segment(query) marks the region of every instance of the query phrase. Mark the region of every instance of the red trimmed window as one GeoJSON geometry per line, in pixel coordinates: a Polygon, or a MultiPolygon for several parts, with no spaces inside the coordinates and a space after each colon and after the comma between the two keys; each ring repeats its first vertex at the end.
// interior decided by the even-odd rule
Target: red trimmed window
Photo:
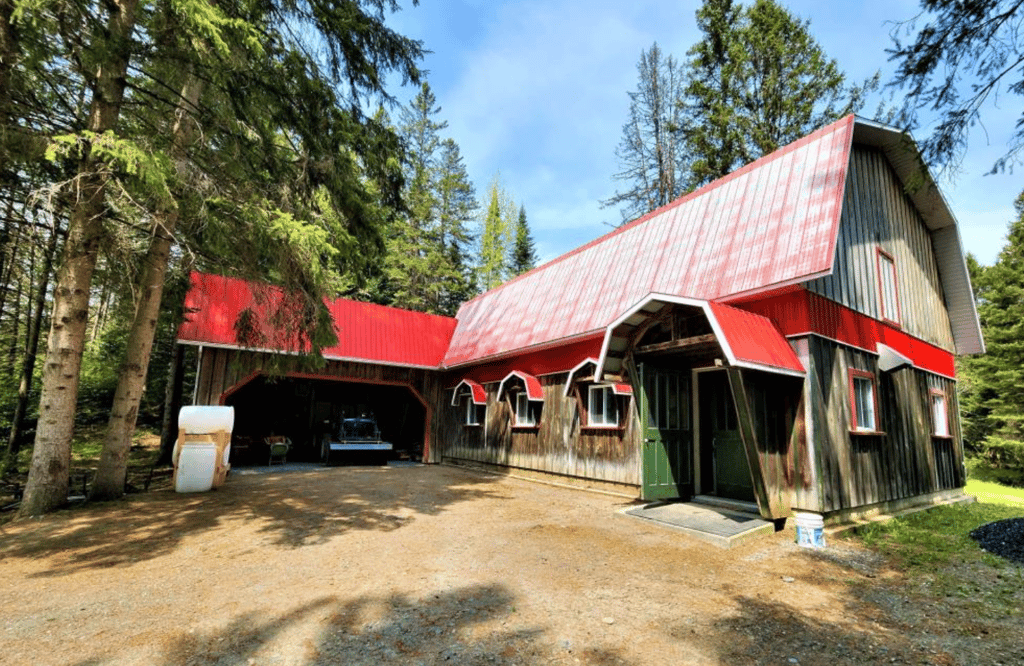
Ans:
{"type": "Polygon", "coordinates": [[[932,419],[932,434],[937,437],[950,437],[950,427],[949,418],[948,401],[946,393],[940,389],[930,389],[930,403],[932,419]]]}
{"type": "Polygon", "coordinates": [[[900,312],[896,265],[893,256],[878,247],[877,254],[877,264],[879,280],[880,309],[881,319],[899,325],[901,321],[900,312]]]}
{"type": "Polygon", "coordinates": [[[850,369],[849,373],[850,383],[851,415],[851,430],[861,432],[875,432],[879,430],[878,424],[877,389],[875,376],[871,373],[865,371],[850,369]]]}

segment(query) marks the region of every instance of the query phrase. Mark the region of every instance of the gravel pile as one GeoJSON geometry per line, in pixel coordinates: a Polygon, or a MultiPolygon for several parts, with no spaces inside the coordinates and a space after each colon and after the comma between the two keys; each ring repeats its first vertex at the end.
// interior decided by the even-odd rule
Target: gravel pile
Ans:
{"type": "Polygon", "coordinates": [[[1024,564],[1024,518],[1015,518],[993,522],[983,525],[973,531],[969,534],[986,551],[1018,563],[1024,564]]]}

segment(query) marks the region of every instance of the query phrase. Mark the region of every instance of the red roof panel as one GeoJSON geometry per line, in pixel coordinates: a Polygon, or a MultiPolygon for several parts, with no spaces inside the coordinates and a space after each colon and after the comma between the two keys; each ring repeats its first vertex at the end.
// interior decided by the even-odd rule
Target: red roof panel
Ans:
{"type": "MultiPolygon", "coordinates": [[[[367,361],[409,366],[436,368],[440,366],[456,325],[455,319],[344,299],[338,299],[328,304],[334,323],[339,344],[323,350],[323,355],[328,359],[367,361]]],[[[244,280],[194,272],[191,277],[191,287],[185,298],[186,317],[178,332],[178,341],[230,347],[243,347],[236,338],[235,325],[239,315],[245,308],[253,308],[257,315],[264,314],[260,322],[265,338],[276,342],[282,338],[266,320],[273,304],[281,298],[281,290],[275,287],[257,286],[244,280]],[[254,290],[260,290],[263,300],[258,300],[254,290]]],[[[271,341],[268,346],[277,350],[289,346],[271,341]]]]}
{"type": "Polygon", "coordinates": [[[559,340],[572,339],[602,330],[626,309],[652,291],[709,300],[804,280],[831,271],[855,117],[849,116],[711,184],[464,304],[444,364],[455,366],[559,340]]]}
{"type": "Polygon", "coordinates": [[[762,366],[766,369],[779,370],[801,375],[805,374],[805,369],[789,343],[772,321],[766,317],[716,302],[710,302],[709,307],[721,332],[720,342],[727,343],[732,355],[731,361],[745,365],[762,366]]]}
{"type": "Polygon", "coordinates": [[[512,378],[518,378],[523,382],[527,396],[529,401],[544,401],[544,396],[542,386],[539,380],[534,376],[518,370],[513,370],[500,382],[498,391],[499,397],[503,392],[507,381],[512,378]]]}

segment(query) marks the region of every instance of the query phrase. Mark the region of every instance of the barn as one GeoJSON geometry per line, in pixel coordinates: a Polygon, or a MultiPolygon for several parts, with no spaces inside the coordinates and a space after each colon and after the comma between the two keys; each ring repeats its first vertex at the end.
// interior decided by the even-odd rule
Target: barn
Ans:
{"type": "Polygon", "coordinates": [[[965,480],[954,356],[985,351],[957,225],[908,136],[895,129],[851,115],[466,303],[452,319],[342,300],[330,304],[341,343],[324,353],[328,365],[314,375],[293,370],[272,375],[259,370],[281,349],[244,347],[235,341],[234,322],[255,287],[239,281],[196,273],[185,304],[191,313],[178,341],[201,348],[194,402],[236,404],[264,415],[287,404],[290,422],[260,426],[290,429],[301,440],[360,394],[381,422],[404,423],[401,433],[426,461],[479,465],[656,500],[706,496],[753,503],[764,518],[780,519],[797,510],[818,512],[837,522],[867,512],[941,501],[960,496],[965,480]]]}

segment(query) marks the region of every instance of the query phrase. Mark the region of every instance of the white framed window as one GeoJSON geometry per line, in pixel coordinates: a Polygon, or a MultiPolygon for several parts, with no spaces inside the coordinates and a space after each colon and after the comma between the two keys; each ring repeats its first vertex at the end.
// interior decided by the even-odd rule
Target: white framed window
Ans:
{"type": "Polygon", "coordinates": [[[515,414],[515,425],[522,427],[531,427],[537,425],[536,411],[531,408],[531,402],[528,395],[524,390],[516,393],[514,398],[515,414]]]}
{"type": "Polygon", "coordinates": [[[950,437],[950,432],[949,417],[947,396],[945,392],[939,389],[932,389],[930,392],[930,399],[932,419],[932,432],[934,436],[941,437],[950,437]]]}
{"type": "Polygon", "coordinates": [[[588,387],[587,420],[587,425],[594,427],[615,427],[619,426],[618,400],[611,386],[601,386],[597,385],[588,387]]]}
{"type": "Polygon", "coordinates": [[[868,432],[878,432],[876,385],[874,375],[868,372],[850,369],[851,406],[851,429],[855,431],[868,432]]]}
{"type": "Polygon", "coordinates": [[[479,426],[483,421],[486,409],[486,405],[478,405],[474,403],[471,397],[467,396],[464,400],[465,404],[465,417],[464,424],[471,426],[479,426]]]}
{"type": "Polygon", "coordinates": [[[893,256],[878,247],[877,256],[879,280],[880,312],[882,319],[896,324],[900,324],[899,292],[898,294],[896,265],[893,256]]]}

